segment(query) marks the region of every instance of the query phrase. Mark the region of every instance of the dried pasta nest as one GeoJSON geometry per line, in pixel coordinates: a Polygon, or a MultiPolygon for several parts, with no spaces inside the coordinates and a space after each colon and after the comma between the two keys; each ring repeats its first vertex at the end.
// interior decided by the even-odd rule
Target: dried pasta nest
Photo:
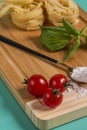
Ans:
{"type": "Polygon", "coordinates": [[[19,8],[15,6],[15,7],[12,8],[11,13],[13,23],[20,28],[28,30],[34,30],[39,29],[39,25],[42,25],[45,19],[44,15],[43,14],[42,3],[37,3],[39,4],[35,3],[31,3],[29,8],[25,8],[19,7],[19,8]]]}
{"type": "Polygon", "coordinates": [[[48,18],[48,19],[52,24],[58,26],[56,25],[61,25],[62,21],[62,18],[66,18],[70,23],[72,23],[76,22],[78,17],[79,17],[79,11],[78,7],[74,1],[72,0],[47,0],[45,3],[45,7],[47,12],[48,18]]]}
{"type": "Polygon", "coordinates": [[[3,15],[9,10],[12,20],[13,23],[18,27],[22,29],[31,30],[35,30],[39,29],[39,25],[42,25],[45,19],[45,17],[43,13],[44,12],[43,9],[43,4],[42,2],[36,3],[37,2],[32,2],[32,3],[24,5],[18,6],[19,5],[9,4],[2,9],[0,13],[2,15],[3,15]]]}

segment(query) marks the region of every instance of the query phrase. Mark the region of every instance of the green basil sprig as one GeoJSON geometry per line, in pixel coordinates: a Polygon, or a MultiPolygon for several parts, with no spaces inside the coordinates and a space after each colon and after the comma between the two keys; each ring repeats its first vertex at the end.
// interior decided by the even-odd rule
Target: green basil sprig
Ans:
{"type": "Polygon", "coordinates": [[[58,51],[64,48],[69,44],[72,42],[69,42],[73,39],[75,39],[74,42],[64,58],[64,61],[68,60],[71,55],[76,51],[81,44],[81,37],[84,37],[87,43],[87,37],[86,33],[87,27],[84,28],[80,31],[77,29],[69,22],[65,19],[62,20],[63,26],[55,26],[57,27],[50,26],[44,27],[46,26],[40,26],[41,30],[41,32],[40,39],[42,44],[51,51],[53,52],[58,51]]]}

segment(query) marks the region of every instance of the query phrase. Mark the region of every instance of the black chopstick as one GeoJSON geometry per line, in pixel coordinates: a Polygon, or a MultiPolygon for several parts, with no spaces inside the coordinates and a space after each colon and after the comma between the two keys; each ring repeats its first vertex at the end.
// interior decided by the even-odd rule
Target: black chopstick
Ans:
{"type": "Polygon", "coordinates": [[[18,43],[17,42],[5,37],[5,36],[0,35],[0,41],[2,41],[2,42],[10,45],[20,49],[24,51],[32,54],[39,57],[47,60],[52,62],[53,63],[58,63],[58,60],[52,58],[38,52],[34,50],[24,46],[18,43]]]}

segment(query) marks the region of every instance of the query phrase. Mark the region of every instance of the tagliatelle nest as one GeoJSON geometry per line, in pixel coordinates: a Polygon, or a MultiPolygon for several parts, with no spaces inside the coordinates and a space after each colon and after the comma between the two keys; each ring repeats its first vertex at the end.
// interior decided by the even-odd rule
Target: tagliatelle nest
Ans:
{"type": "Polygon", "coordinates": [[[34,30],[39,29],[39,25],[42,25],[44,21],[43,9],[41,8],[42,4],[43,3],[39,3],[37,4],[31,3],[29,8],[13,7],[11,11],[12,20],[15,25],[23,29],[30,30],[34,30]]]}
{"type": "Polygon", "coordinates": [[[47,12],[48,18],[48,19],[52,24],[58,26],[56,25],[61,25],[62,21],[62,18],[66,18],[70,23],[74,23],[77,19],[79,16],[79,11],[78,7],[74,1],[75,0],[47,0],[45,3],[45,7],[47,12]]]}
{"type": "Polygon", "coordinates": [[[62,21],[62,18],[66,18],[70,23],[73,23],[78,19],[79,15],[79,11],[78,7],[74,1],[75,0],[3,0],[3,3],[2,10],[0,10],[0,17],[1,17],[7,13],[9,12],[10,16],[11,14],[12,21],[16,26],[22,29],[30,30],[34,30],[39,29],[39,25],[43,25],[43,24],[46,18],[47,19],[54,25],[57,26],[57,25],[61,25],[62,21]],[[47,15],[45,15],[44,11],[46,11],[47,15]]]}
{"type": "Polygon", "coordinates": [[[0,13],[0,16],[3,15],[8,11],[9,11],[12,19],[12,22],[18,27],[22,29],[30,30],[34,30],[39,29],[39,25],[42,25],[45,19],[45,16],[43,14],[43,7],[42,9],[43,3],[39,2],[40,3],[33,2],[32,3],[25,5],[17,6],[19,5],[9,4],[2,9],[0,13]]]}

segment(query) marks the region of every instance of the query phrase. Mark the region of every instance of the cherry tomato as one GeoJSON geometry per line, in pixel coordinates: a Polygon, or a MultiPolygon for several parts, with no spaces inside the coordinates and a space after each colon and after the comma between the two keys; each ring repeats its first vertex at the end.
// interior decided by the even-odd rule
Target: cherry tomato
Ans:
{"type": "Polygon", "coordinates": [[[46,79],[44,78],[45,77],[39,74],[35,74],[31,76],[28,81],[28,85],[27,88],[29,92],[33,95],[37,97],[42,96],[48,87],[48,83],[46,79]]]}
{"type": "Polygon", "coordinates": [[[66,87],[67,79],[67,77],[62,74],[57,74],[53,76],[50,78],[49,85],[49,87],[53,87],[55,89],[59,89],[61,91],[59,92],[64,92],[66,87]]]}
{"type": "Polygon", "coordinates": [[[62,94],[58,94],[57,91],[57,90],[50,88],[48,88],[44,94],[43,97],[43,102],[48,106],[52,108],[54,108],[61,104],[61,103],[63,99],[63,95],[62,94]]]}

